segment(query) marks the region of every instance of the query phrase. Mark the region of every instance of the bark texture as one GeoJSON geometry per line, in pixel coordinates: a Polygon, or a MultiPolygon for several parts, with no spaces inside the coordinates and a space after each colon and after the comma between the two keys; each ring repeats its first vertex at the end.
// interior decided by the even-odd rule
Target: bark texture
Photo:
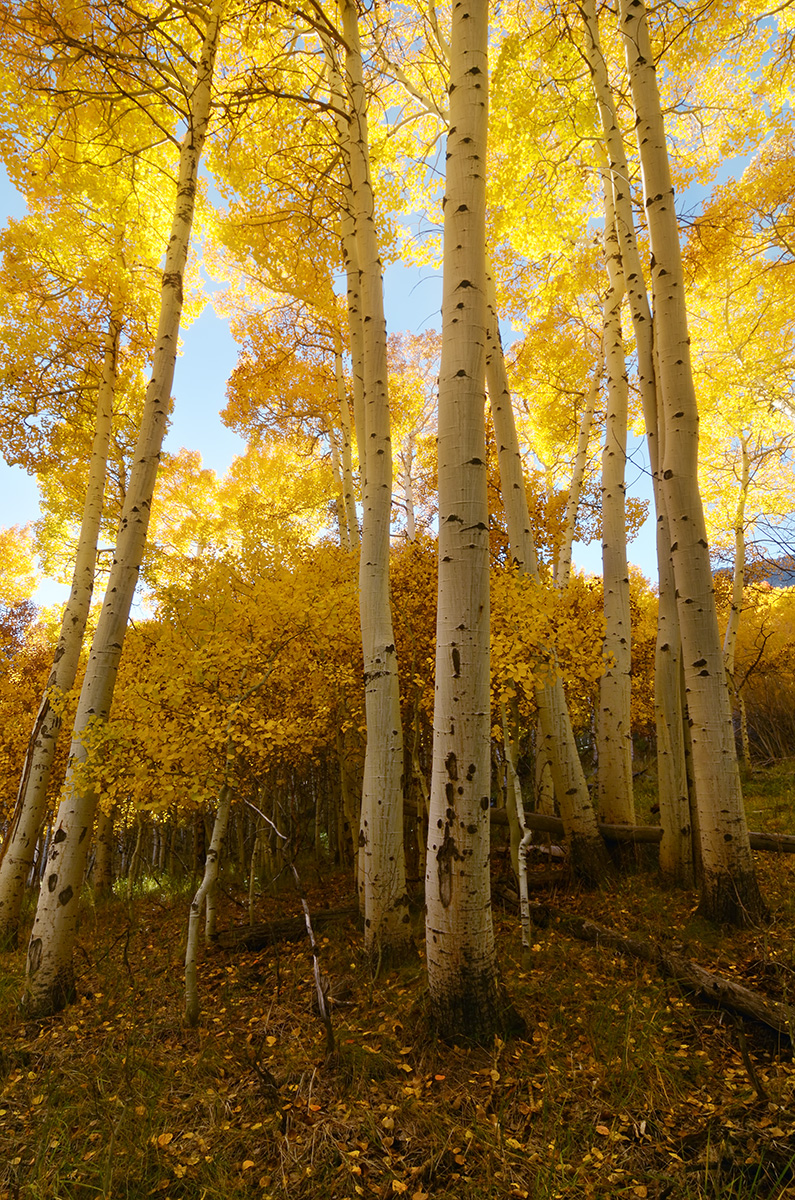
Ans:
{"type": "Polygon", "coordinates": [[[715,606],[705,525],[697,478],[698,414],[692,376],[681,254],[662,113],[643,0],[620,0],[620,19],[630,77],[653,261],[652,272],[659,392],[665,441],[662,480],[670,530],[672,562],[676,587],[695,788],[698,803],[701,859],[700,912],[709,920],[751,926],[768,916],[753,869],[735,749],[729,696],[715,606]]]}
{"type": "MultiPolygon", "coordinates": [[[[340,237],[342,257],[346,275],[347,312],[352,374],[354,431],[356,440],[360,479],[363,492],[365,469],[364,353],[361,284],[356,241],[355,202],[352,183],[350,103],[337,61],[335,47],[328,37],[322,37],[328,71],[330,99],[334,107],[334,120],[342,162],[342,205],[340,215],[340,237]]],[[[355,12],[348,12],[349,23],[356,20],[355,12]]]]}
{"type": "Polygon", "coordinates": [[[108,718],[129,614],[143,555],[156,476],[167,422],[182,307],[182,284],[192,228],[199,164],[210,115],[213,72],[225,0],[215,0],[208,22],[190,106],[190,121],[181,147],[176,206],[165,257],[160,315],[153,365],[105,597],[92,644],[74,726],[69,763],[28,952],[27,984],[23,1002],[28,1013],[45,1016],[62,1008],[74,994],[73,950],[77,931],[78,908],[97,800],[86,774],[86,765],[97,731],[108,718]]]}
{"type": "Polygon", "coordinates": [[[488,522],[485,433],[486,277],[485,254],[485,179],[488,114],[488,0],[459,0],[453,4],[443,266],[443,322],[438,421],[439,562],[433,760],[426,874],[426,949],[432,1019],[441,1037],[489,1041],[498,1027],[498,1002],[489,877],[490,745],[489,646],[490,628],[488,522]]]}

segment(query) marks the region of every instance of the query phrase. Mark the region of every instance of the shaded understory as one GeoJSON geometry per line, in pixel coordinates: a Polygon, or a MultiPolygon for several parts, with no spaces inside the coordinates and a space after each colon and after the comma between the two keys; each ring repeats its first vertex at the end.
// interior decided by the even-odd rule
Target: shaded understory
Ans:
{"type": "MultiPolygon", "coordinates": [[[[484,1197],[775,1197],[795,1187],[795,1067],[789,1046],[762,1029],[693,1002],[647,965],[571,939],[554,923],[533,932],[533,948],[523,960],[515,916],[496,911],[501,977],[528,1030],[487,1050],[434,1044],[427,1034],[423,962],[372,979],[354,920],[322,930],[322,965],[331,982],[336,1055],[325,1060],[326,1032],[313,1004],[312,966],[305,942],[279,943],[264,951],[206,952],[200,967],[201,1025],[196,1031],[183,1026],[181,979],[188,898],[163,891],[96,909],[86,900],[78,959],[78,1004],[44,1023],[27,1022],[16,1010],[25,952],[0,956],[0,1200],[159,1197],[163,1200],[396,1196],[468,1199],[484,1197]]],[[[555,893],[554,904],[632,934],[644,930],[668,948],[779,998],[795,1000],[795,922],[792,856],[759,855],[756,859],[774,921],[767,929],[723,936],[694,916],[696,895],[662,891],[640,870],[598,894],[555,893]]],[[[350,895],[346,878],[322,875],[308,895],[315,910],[344,903],[350,895]]],[[[259,920],[299,911],[294,892],[261,897],[259,920]]],[[[230,899],[222,901],[219,928],[245,918],[230,899]]]]}

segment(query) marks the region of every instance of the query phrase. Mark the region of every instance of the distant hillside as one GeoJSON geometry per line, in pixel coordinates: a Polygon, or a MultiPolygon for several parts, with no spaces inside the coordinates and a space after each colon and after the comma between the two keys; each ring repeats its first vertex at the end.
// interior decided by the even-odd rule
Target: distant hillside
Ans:
{"type": "Polygon", "coordinates": [[[795,561],[790,555],[769,564],[765,564],[762,568],[762,578],[772,586],[778,588],[795,586],[795,561]]]}
{"type": "MultiPolygon", "coordinates": [[[[765,582],[774,588],[795,587],[795,556],[787,555],[775,560],[749,564],[747,572],[747,581],[752,582],[765,582]]],[[[728,568],[722,567],[715,570],[713,574],[715,578],[723,577],[730,579],[733,572],[728,568]]]]}

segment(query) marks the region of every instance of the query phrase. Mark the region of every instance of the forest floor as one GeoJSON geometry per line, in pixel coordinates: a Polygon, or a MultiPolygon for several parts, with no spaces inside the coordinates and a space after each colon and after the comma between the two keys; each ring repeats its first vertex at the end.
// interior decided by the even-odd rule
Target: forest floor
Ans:
{"type": "MultiPolygon", "coordinates": [[[[24,971],[23,951],[0,957],[0,1200],[139,1200],[148,1196],[166,1200],[354,1200],[358,1197],[476,1200],[488,1197],[661,1199],[795,1196],[795,1066],[789,1041],[689,998],[649,966],[568,937],[554,921],[534,929],[532,949],[523,955],[515,914],[494,909],[501,978],[527,1025],[526,1035],[486,1049],[436,1044],[425,1031],[424,961],[372,977],[353,920],[323,930],[321,964],[344,1001],[332,1009],[337,1052],[327,1060],[325,1031],[313,1005],[312,966],[306,943],[283,943],[259,952],[204,952],[200,967],[201,1022],[195,1031],[183,1023],[182,965],[189,893],[160,890],[95,907],[87,897],[78,952],[79,1000],[62,1015],[40,1022],[25,1020],[16,1009],[24,971]]],[[[561,888],[535,897],[633,935],[641,932],[712,970],[782,999],[795,998],[795,855],[757,854],[756,865],[774,919],[767,929],[723,934],[695,918],[695,894],[660,890],[652,870],[637,863],[608,891],[587,893],[561,888]]],[[[795,766],[774,778],[759,773],[747,788],[750,827],[795,833],[795,766]]],[[[310,910],[351,903],[349,881],[313,866],[304,870],[310,910]]],[[[258,921],[301,911],[294,890],[259,899],[258,921]]],[[[223,900],[219,928],[246,921],[241,897],[223,900]]],[[[422,945],[421,914],[415,914],[417,942],[422,945]]]]}

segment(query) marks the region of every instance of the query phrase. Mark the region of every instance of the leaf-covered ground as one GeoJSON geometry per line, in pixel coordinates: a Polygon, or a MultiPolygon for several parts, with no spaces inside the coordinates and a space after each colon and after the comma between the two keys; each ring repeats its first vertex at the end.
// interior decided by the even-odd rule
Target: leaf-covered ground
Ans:
{"type": "MultiPolygon", "coordinates": [[[[437,1045],[425,1032],[423,960],[372,980],[353,921],[327,930],[321,960],[339,999],[332,1012],[338,1052],[327,1062],[324,1030],[313,1005],[312,967],[306,944],[281,944],[263,952],[205,953],[200,974],[202,1021],[197,1031],[183,1024],[182,967],[188,895],[153,894],[103,908],[86,905],[78,955],[79,1000],[69,1011],[41,1023],[26,1022],[15,1010],[25,961],[22,951],[0,957],[0,1200],[67,1200],[93,1197],[209,1200],[342,1198],[611,1197],[768,1197],[795,1195],[795,1073],[790,1048],[765,1031],[693,1002],[644,964],[569,938],[554,924],[534,930],[533,948],[523,961],[514,914],[495,912],[502,979],[527,1024],[527,1036],[485,1049],[437,1045]]],[[[781,998],[795,999],[795,924],[792,856],[758,855],[757,861],[775,921],[769,929],[727,937],[693,919],[694,895],[660,891],[651,875],[638,870],[608,892],[555,894],[555,905],[631,933],[642,930],[713,969],[781,998]]],[[[347,880],[329,875],[308,890],[314,910],[350,901],[347,880]]],[[[261,898],[258,920],[300,911],[294,892],[261,898]]],[[[243,920],[243,910],[226,900],[220,925],[243,920]]]]}

